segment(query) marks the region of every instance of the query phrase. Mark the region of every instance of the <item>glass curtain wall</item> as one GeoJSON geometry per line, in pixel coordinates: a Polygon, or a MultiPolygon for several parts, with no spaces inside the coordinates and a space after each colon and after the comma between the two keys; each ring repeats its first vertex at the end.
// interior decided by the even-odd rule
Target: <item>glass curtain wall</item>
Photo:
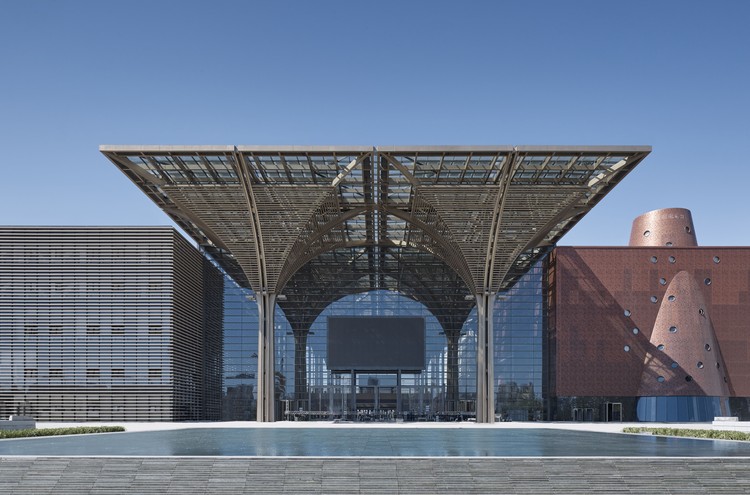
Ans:
{"type": "Polygon", "coordinates": [[[256,378],[258,359],[258,310],[254,294],[251,290],[240,287],[232,279],[225,275],[224,294],[224,363],[222,393],[222,420],[256,420],[256,378]]]}
{"type": "MultiPolygon", "coordinates": [[[[323,419],[346,416],[350,410],[352,388],[351,375],[331,373],[327,368],[326,356],[327,338],[327,317],[332,316],[421,316],[425,318],[426,367],[420,374],[404,373],[401,380],[402,410],[404,418],[435,420],[459,419],[461,415],[447,404],[448,345],[445,334],[437,320],[425,306],[396,292],[380,290],[346,296],[325,309],[312,325],[307,337],[305,358],[307,386],[298,391],[299,384],[295,382],[295,341],[291,327],[282,314],[276,314],[276,345],[277,395],[281,402],[281,416],[277,419],[323,419]]],[[[395,416],[396,396],[396,374],[361,373],[356,376],[357,409],[360,419],[388,419],[395,416]]],[[[459,379],[460,398],[465,407],[464,412],[474,412],[468,405],[475,397],[475,329],[464,329],[459,344],[459,379]]]]}
{"type": "MultiPolygon", "coordinates": [[[[423,316],[426,324],[426,368],[419,374],[403,374],[402,379],[402,410],[406,419],[449,420],[469,418],[474,415],[476,395],[476,309],[472,310],[462,328],[458,343],[458,404],[448,404],[449,349],[444,330],[425,306],[397,292],[380,290],[347,296],[331,304],[313,323],[307,336],[304,355],[306,384],[295,383],[295,333],[278,305],[275,317],[275,352],[277,419],[329,419],[345,415],[350,408],[352,391],[351,376],[332,373],[326,368],[327,318],[331,316],[423,316]]],[[[496,413],[499,420],[524,421],[542,419],[542,333],[546,323],[545,274],[546,260],[541,260],[510,290],[497,296],[494,312],[494,365],[496,389],[496,413]]],[[[258,328],[258,312],[253,291],[241,288],[227,277],[224,286],[224,361],[222,415],[223,420],[254,420],[256,412],[256,387],[258,328]]],[[[396,374],[358,374],[355,387],[360,415],[387,419],[395,408],[396,374]]]]}
{"type": "Polygon", "coordinates": [[[546,292],[545,288],[546,258],[534,265],[510,290],[498,295],[495,303],[493,324],[494,342],[494,360],[496,415],[498,419],[515,421],[538,420],[543,419],[542,393],[543,333],[546,323],[546,292]]]}

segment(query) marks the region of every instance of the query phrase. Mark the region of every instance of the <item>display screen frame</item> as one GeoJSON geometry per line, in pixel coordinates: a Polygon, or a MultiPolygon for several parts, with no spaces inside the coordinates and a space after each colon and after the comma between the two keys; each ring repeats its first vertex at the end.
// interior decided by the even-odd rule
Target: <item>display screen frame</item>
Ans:
{"type": "Polygon", "coordinates": [[[383,372],[421,373],[426,365],[426,329],[425,318],[420,316],[329,316],[327,323],[327,368],[333,373],[362,372],[376,373],[383,372]]]}

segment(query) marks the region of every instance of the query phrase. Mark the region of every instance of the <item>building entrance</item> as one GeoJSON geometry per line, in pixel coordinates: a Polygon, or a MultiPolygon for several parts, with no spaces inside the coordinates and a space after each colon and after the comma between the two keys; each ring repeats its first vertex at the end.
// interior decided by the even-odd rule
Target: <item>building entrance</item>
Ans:
{"type": "Polygon", "coordinates": [[[350,404],[349,413],[358,420],[363,421],[371,420],[376,421],[389,420],[403,417],[402,394],[402,371],[383,373],[359,373],[352,370],[351,375],[352,389],[350,393],[350,404]]]}

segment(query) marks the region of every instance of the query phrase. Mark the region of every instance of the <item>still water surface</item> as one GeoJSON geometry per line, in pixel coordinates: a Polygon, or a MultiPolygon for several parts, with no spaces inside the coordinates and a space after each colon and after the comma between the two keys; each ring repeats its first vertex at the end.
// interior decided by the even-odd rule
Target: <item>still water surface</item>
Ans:
{"type": "Polygon", "coordinates": [[[503,429],[343,428],[216,428],[69,436],[6,440],[0,440],[0,455],[110,456],[418,456],[450,457],[455,456],[481,457],[490,456],[506,457],[527,456],[537,457],[555,456],[615,456],[620,457],[671,456],[685,457],[750,456],[750,442],[719,441],[544,429],[503,429]]]}

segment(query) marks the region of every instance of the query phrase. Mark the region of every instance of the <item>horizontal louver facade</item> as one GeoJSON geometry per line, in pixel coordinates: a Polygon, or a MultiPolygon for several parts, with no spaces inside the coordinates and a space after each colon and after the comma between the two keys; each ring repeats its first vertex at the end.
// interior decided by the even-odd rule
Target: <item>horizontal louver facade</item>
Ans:
{"type": "Polygon", "coordinates": [[[220,392],[221,332],[221,276],[200,254],[171,227],[1,227],[0,232],[0,417],[12,414],[30,415],[41,421],[160,421],[217,419],[219,398],[211,399],[207,384],[220,392]],[[203,306],[213,306],[211,314],[218,322],[209,322],[203,306]]]}

